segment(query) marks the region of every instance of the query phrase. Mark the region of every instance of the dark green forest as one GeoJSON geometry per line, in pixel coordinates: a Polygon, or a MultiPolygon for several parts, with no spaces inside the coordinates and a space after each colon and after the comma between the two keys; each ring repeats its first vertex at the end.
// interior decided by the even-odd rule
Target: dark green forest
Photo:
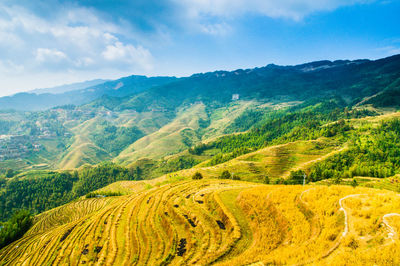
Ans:
{"type": "Polygon", "coordinates": [[[26,209],[36,214],[61,205],[66,203],[76,198],[103,187],[116,181],[125,180],[140,180],[140,171],[130,168],[126,168],[110,163],[103,163],[98,166],[92,167],[87,167],[79,171],[69,172],[52,172],[45,174],[40,174],[24,178],[14,178],[8,181],[1,183],[2,192],[0,194],[0,221],[4,221],[10,218],[14,212],[20,209],[26,209]]]}
{"type": "Polygon", "coordinates": [[[384,178],[400,173],[400,120],[396,119],[391,121],[381,123],[377,128],[373,128],[369,125],[353,131],[348,149],[326,160],[313,165],[309,174],[312,181],[316,181],[331,178],[351,178],[355,176],[360,176],[384,178]]]}
{"type": "Polygon", "coordinates": [[[23,235],[31,226],[33,222],[33,216],[29,211],[25,210],[20,210],[15,212],[9,220],[5,222],[0,222],[0,249],[18,239],[23,236],[23,235]]]}
{"type": "Polygon", "coordinates": [[[108,152],[114,156],[118,155],[121,151],[135,141],[145,135],[136,127],[117,127],[105,121],[97,126],[99,129],[91,134],[91,138],[95,144],[104,149],[108,152]]]}

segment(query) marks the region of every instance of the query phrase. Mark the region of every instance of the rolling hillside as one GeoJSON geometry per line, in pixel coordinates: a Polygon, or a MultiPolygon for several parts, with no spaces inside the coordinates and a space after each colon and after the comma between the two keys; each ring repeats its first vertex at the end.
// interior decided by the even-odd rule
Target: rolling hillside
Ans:
{"type": "Polygon", "coordinates": [[[261,149],[257,151],[240,156],[230,161],[213,166],[207,166],[208,160],[190,169],[177,172],[181,176],[190,177],[196,172],[201,172],[205,177],[215,178],[219,177],[223,171],[227,170],[231,173],[243,180],[255,182],[263,182],[265,176],[269,176],[271,183],[280,178],[287,179],[292,171],[299,169],[307,169],[307,166],[318,161],[326,158],[346,148],[333,140],[321,138],[317,140],[292,142],[285,144],[272,146],[261,149]]]}
{"type": "Polygon", "coordinates": [[[108,152],[96,145],[90,140],[89,136],[89,132],[93,132],[96,125],[100,120],[95,118],[87,121],[85,123],[81,124],[71,130],[75,133],[74,141],[69,148],[62,157],[62,159],[57,167],[64,169],[71,169],[79,167],[85,164],[95,164],[99,161],[110,160],[111,157],[108,152]]]}
{"type": "Polygon", "coordinates": [[[260,103],[253,101],[237,101],[221,108],[216,109],[211,113],[207,112],[207,106],[202,103],[194,104],[186,108],[183,108],[178,111],[175,119],[158,130],[138,140],[120,153],[115,159],[116,163],[128,164],[144,158],[155,159],[160,159],[166,156],[176,154],[188,149],[201,141],[220,136],[224,134],[224,130],[234,121],[234,119],[250,108],[260,105],[260,103]]]}
{"type": "MultiPolygon", "coordinates": [[[[21,103],[26,110],[40,109],[63,104],[71,104],[38,112],[1,111],[0,120],[0,133],[9,136],[26,136],[32,143],[41,147],[33,156],[29,145],[21,144],[22,149],[17,150],[0,164],[15,170],[27,170],[31,168],[49,168],[74,169],[86,163],[95,164],[105,160],[111,160],[128,166],[141,159],[162,160],[169,156],[178,154],[201,142],[208,142],[226,134],[234,134],[254,128],[262,128],[267,122],[286,116],[288,120],[292,114],[314,109],[315,115],[331,112],[352,113],[357,118],[368,115],[377,115],[383,112],[396,111],[395,97],[399,84],[400,55],[373,61],[366,60],[344,61],[323,61],[293,66],[283,66],[269,65],[265,67],[227,72],[221,71],[197,74],[182,78],[132,76],[108,82],[80,90],[69,91],[62,94],[40,94],[29,100],[32,95],[19,95],[21,102],[13,102],[14,97],[0,98],[0,109],[17,108],[21,103]],[[101,121],[102,126],[86,127],[90,121],[101,121]],[[127,137],[130,130],[135,137],[127,137]],[[44,102],[47,107],[37,107],[44,102]]],[[[325,114],[322,118],[323,122],[334,122],[335,118],[325,114]]],[[[264,141],[260,139],[259,148],[270,139],[264,141]]]]}
{"type": "Polygon", "coordinates": [[[36,217],[34,226],[19,240],[0,251],[0,261],[3,265],[36,264],[141,265],[169,264],[176,265],[199,264],[237,265],[252,264],[311,264],[315,265],[340,264],[364,265],[372,262],[377,265],[396,264],[400,263],[398,230],[400,225],[398,195],[392,192],[337,186],[270,186],[238,181],[207,179],[200,181],[179,181],[158,179],[146,184],[135,182],[124,182],[111,185],[107,190],[117,189],[124,192],[123,196],[102,198],[82,199],[42,214],[36,217]]]}

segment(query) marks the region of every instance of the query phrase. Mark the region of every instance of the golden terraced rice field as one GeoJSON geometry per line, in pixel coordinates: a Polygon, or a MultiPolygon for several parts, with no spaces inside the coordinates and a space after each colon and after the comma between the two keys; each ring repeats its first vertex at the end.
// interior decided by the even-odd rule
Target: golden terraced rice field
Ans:
{"type": "Polygon", "coordinates": [[[223,265],[327,265],[400,265],[400,243],[399,239],[400,221],[400,196],[393,192],[363,188],[354,188],[346,186],[300,186],[262,185],[239,181],[207,179],[198,181],[185,180],[177,182],[167,182],[145,186],[139,182],[121,182],[111,185],[107,189],[122,190],[126,195],[115,197],[82,199],[44,213],[36,217],[34,226],[20,239],[0,251],[0,265],[204,265],[212,264],[223,265]]]}

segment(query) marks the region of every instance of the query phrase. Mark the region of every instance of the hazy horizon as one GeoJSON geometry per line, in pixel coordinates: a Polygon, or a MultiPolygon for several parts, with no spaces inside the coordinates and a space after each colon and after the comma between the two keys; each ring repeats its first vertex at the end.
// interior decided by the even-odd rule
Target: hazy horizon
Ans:
{"type": "MultiPolygon", "coordinates": [[[[129,74],[125,76],[118,76],[114,78],[106,79],[102,79],[101,77],[87,80],[79,80],[75,82],[55,84],[54,86],[45,87],[41,88],[33,88],[25,90],[14,92],[10,94],[3,95],[0,90],[0,97],[12,96],[19,93],[35,93],[35,91],[42,90],[51,89],[65,86],[69,86],[93,81],[98,80],[104,80],[104,82],[115,80],[137,74],[133,74],[129,74]]],[[[193,73],[186,75],[142,75],[148,77],[158,77],[162,76],[177,77],[179,78],[184,77],[188,77],[195,74],[204,73],[208,73],[218,71],[234,71],[240,69],[250,69],[268,66],[269,64],[283,66],[293,66],[301,64],[305,64],[319,61],[321,60],[316,60],[318,61],[313,61],[301,62],[297,64],[280,65],[272,62],[261,66],[257,66],[246,68],[219,69],[215,69],[206,71],[193,73]]],[[[381,58],[357,58],[352,60],[372,60],[370,61],[376,60],[383,59],[381,58]]],[[[328,60],[330,61],[351,60],[343,58],[334,59],[328,60]]],[[[394,54],[392,55],[386,57],[396,56],[400,54],[394,54]]]]}
{"type": "Polygon", "coordinates": [[[195,73],[258,67],[273,63],[279,65],[292,65],[320,60],[353,59],[377,59],[400,53],[400,33],[398,16],[400,5],[399,1],[356,0],[345,3],[339,0],[313,1],[307,0],[287,1],[233,0],[202,1],[188,0],[137,1],[131,2],[120,0],[110,3],[94,0],[79,3],[69,0],[39,0],[34,3],[26,0],[5,0],[0,5],[0,77],[2,81],[0,88],[0,96],[41,88],[47,88],[95,79],[114,79],[131,75],[162,76],[188,76],[195,73]]]}

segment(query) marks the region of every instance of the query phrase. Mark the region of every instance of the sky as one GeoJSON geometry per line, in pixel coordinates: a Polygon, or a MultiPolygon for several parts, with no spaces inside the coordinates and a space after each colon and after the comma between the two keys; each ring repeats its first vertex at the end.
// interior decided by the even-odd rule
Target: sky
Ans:
{"type": "Polygon", "coordinates": [[[63,0],[0,0],[0,96],[8,95],[37,88],[42,88],[94,79],[113,79],[134,74],[153,76],[165,75],[174,76],[186,76],[196,73],[218,70],[229,70],[258,67],[272,63],[280,65],[290,65],[320,60],[355,59],[377,59],[400,53],[400,0],[181,0],[83,0],[79,1],[63,0]]]}

